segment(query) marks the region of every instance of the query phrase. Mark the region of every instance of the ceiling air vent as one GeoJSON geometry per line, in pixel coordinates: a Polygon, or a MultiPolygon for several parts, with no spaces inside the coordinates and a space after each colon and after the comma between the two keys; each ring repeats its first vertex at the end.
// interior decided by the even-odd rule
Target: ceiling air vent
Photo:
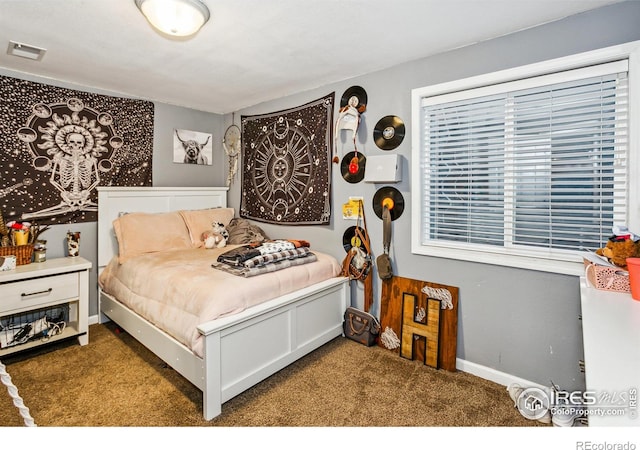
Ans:
{"type": "Polygon", "coordinates": [[[9,41],[9,45],[8,47],[7,54],[26,58],[37,61],[41,60],[45,53],[46,49],[37,47],[30,45],[13,41],[9,41]]]}

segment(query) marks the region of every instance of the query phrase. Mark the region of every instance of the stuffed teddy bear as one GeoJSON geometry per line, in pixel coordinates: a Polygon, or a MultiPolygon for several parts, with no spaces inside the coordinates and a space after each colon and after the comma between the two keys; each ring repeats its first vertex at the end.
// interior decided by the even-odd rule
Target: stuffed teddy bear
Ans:
{"type": "Polygon", "coordinates": [[[228,232],[223,224],[215,221],[212,225],[212,229],[207,231],[203,232],[201,238],[204,243],[204,247],[208,249],[216,248],[220,248],[226,246],[227,240],[229,236],[228,232]]]}
{"type": "Polygon", "coordinates": [[[616,236],[612,236],[608,241],[605,247],[596,250],[596,254],[606,257],[611,263],[626,270],[627,266],[626,259],[631,258],[640,257],[640,241],[634,241],[628,238],[620,238],[616,236]]]}

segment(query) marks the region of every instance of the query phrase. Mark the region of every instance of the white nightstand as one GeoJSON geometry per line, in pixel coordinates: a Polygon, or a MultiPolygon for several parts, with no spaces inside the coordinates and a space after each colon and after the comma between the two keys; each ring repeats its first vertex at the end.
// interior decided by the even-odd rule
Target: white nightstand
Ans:
{"type": "Polygon", "coordinates": [[[5,333],[3,348],[0,348],[0,357],[12,353],[67,338],[76,336],[80,345],[88,345],[88,320],[89,274],[92,263],[81,257],[54,258],[43,262],[18,266],[15,270],[0,272],[0,328],[0,334],[5,333]],[[50,335],[38,337],[17,345],[9,345],[6,341],[13,331],[9,331],[9,325],[29,324],[38,319],[49,314],[58,314],[63,311],[65,315],[65,325],[63,330],[55,329],[50,335]]]}

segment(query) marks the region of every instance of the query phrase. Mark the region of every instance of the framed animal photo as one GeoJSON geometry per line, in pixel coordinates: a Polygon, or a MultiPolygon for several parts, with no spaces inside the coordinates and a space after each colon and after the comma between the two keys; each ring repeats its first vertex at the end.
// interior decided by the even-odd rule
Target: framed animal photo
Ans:
{"type": "Polygon", "coordinates": [[[173,163],[204,165],[212,165],[213,154],[212,135],[209,133],[178,129],[174,129],[173,138],[173,163]]]}

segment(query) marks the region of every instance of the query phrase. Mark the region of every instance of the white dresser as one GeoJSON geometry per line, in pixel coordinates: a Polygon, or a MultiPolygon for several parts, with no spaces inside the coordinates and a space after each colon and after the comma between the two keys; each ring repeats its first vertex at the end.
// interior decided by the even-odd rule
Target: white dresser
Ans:
{"type": "Polygon", "coordinates": [[[597,404],[589,409],[602,410],[602,414],[589,414],[589,426],[640,426],[638,398],[640,387],[640,302],[633,299],[630,294],[595,289],[583,276],[580,281],[581,285],[581,301],[586,383],[586,391],[598,399],[597,404]],[[615,413],[624,409],[619,416],[615,413]]]}

